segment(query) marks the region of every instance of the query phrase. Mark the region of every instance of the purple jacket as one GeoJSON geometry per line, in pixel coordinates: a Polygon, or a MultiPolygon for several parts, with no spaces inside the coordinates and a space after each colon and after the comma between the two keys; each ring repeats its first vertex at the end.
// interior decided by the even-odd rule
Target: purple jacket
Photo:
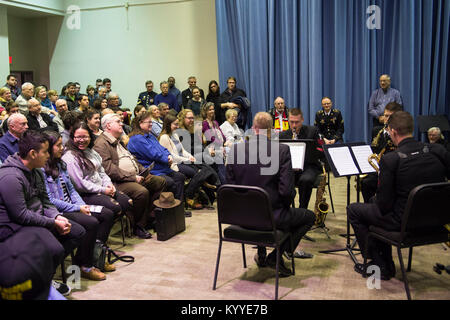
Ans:
{"type": "Polygon", "coordinates": [[[30,170],[24,165],[17,153],[8,157],[0,169],[0,242],[2,239],[2,235],[15,233],[24,226],[40,226],[50,229],[54,227],[54,219],[60,214],[53,204],[49,200],[41,169],[36,169],[30,170]]]}

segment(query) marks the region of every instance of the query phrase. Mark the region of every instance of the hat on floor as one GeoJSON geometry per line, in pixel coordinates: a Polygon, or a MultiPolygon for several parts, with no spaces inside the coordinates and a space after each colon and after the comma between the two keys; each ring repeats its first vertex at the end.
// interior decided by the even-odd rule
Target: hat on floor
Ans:
{"type": "Polygon", "coordinates": [[[181,202],[180,200],[175,199],[173,193],[171,192],[162,192],[160,195],[159,199],[153,202],[155,206],[162,208],[173,208],[178,206],[181,202]]]}

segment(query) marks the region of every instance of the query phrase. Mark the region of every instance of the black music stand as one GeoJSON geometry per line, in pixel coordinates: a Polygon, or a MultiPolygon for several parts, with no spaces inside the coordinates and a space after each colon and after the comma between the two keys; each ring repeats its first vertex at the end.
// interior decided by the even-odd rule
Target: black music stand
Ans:
{"type": "MultiPolygon", "coordinates": [[[[375,172],[368,162],[369,155],[373,153],[370,146],[365,143],[341,143],[343,144],[324,145],[324,152],[328,162],[335,177],[347,177],[347,207],[350,203],[350,183],[351,177],[356,175],[359,180],[359,175],[369,173],[375,172]]],[[[360,249],[355,249],[356,237],[351,245],[350,240],[350,223],[347,215],[346,246],[343,248],[330,250],[318,251],[321,253],[332,253],[336,252],[347,251],[354,263],[358,263],[354,254],[353,251],[360,251],[360,249]]],[[[358,188],[358,200],[359,202],[359,186],[358,188]]]]}

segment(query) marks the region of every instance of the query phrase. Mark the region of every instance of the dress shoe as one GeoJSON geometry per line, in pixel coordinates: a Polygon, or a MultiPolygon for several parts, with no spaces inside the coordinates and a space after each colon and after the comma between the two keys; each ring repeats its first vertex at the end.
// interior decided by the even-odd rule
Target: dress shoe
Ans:
{"type": "Polygon", "coordinates": [[[190,211],[185,211],[184,213],[185,217],[192,217],[192,212],[190,211]]]}
{"type": "Polygon", "coordinates": [[[260,256],[259,255],[257,252],[254,257],[254,261],[256,262],[257,266],[261,268],[261,267],[265,267],[267,266],[266,261],[266,257],[260,256]]]}
{"type": "Polygon", "coordinates": [[[82,277],[89,280],[98,281],[104,280],[106,279],[106,275],[98,269],[94,267],[91,267],[89,271],[85,271],[88,269],[81,268],[81,277],[82,277]]]}
{"type": "Polygon", "coordinates": [[[138,237],[142,239],[148,239],[152,238],[152,235],[144,229],[141,227],[137,226],[135,229],[135,230],[134,234],[138,237]]]}
{"type": "MultiPolygon", "coordinates": [[[[370,262],[365,265],[363,263],[359,263],[355,264],[354,269],[357,272],[362,275],[363,279],[364,278],[371,276],[372,276],[372,273],[368,273],[367,270],[368,267],[373,265],[378,267],[380,267],[372,262],[370,262]]],[[[389,271],[388,271],[384,268],[380,268],[380,279],[382,280],[386,280],[386,281],[391,279],[391,275],[389,271]]]]}
{"type": "Polygon", "coordinates": [[[194,210],[198,210],[203,209],[203,208],[202,204],[199,203],[193,199],[188,199],[187,197],[186,201],[187,203],[189,208],[194,210]]]}
{"type": "MultiPolygon", "coordinates": [[[[298,250],[294,252],[294,258],[305,259],[313,258],[313,254],[308,253],[302,250],[298,250]]],[[[284,256],[288,259],[291,259],[291,253],[289,252],[284,252],[284,256]]]]}
{"type": "Polygon", "coordinates": [[[114,264],[110,264],[107,262],[105,262],[104,269],[105,272],[112,272],[116,270],[116,266],[115,268],[114,264]]]}
{"type": "MultiPolygon", "coordinates": [[[[279,270],[279,276],[282,277],[288,277],[292,275],[292,271],[285,266],[283,261],[282,258],[283,257],[280,257],[279,270]]],[[[273,259],[267,258],[266,260],[267,266],[275,270],[276,270],[276,263],[275,259],[273,259]]]]}

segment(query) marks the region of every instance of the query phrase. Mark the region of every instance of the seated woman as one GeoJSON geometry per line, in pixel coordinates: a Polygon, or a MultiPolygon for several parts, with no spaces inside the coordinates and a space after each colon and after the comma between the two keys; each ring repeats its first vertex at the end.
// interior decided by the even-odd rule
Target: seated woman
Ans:
{"type": "Polygon", "coordinates": [[[41,106],[41,112],[48,114],[53,118],[57,113],[52,107],[51,101],[50,100],[47,95],[47,89],[43,86],[39,86],[35,88],[35,92],[34,97],[40,102],[41,106]]]}
{"type": "Polygon", "coordinates": [[[147,111],[145,106],[143,105],[138,105],[134,108],[133,113],[133,119],[137,117],[137,116],[146,112],[147,111]]]}
{"type": "Polygon", "coordinates": [[[217,121],[215,121],[215,107],[212,102],[208,102],[203,105],[202,110],[202,116],[203,120],[202,125],[202,131],[205,137],[206,141],[207,147],[211,155],[214,159],[214,165],[219,177],[222,184],[225,184],[225,174],[226,176],[225,167],[225,153],[224,144],[226,140],[225,136],[221,130],[217,121]]]}
{"type": "MultiPolygon", "coordinates": [[[[111,180],[102,167],[102,159],[98,153],[92,149],[94,142],[94,136],[88,125],[84,122],[78,122],[72,128],[70,132],[70,138],[65,146],[66,150],[62,158],[67,165],[67,170],[76,189],[80,194],[83,200],[90,205],[97,205],[102,206],[112,211],[115,216],[126,212],[130,207],[132,201],[128,196],[116,190],[111,180]]],[[[106,236],[106,240],[109,235],[109,230],[106,236]]]]}
{"type": "Polygon", "coordinates": [[[8,103],[12,101],[13,102],[15,101],[13,100],[12,99],[11,90],[7,87],[3,87],[1,88],[0,89],[0,109],[1,107],[0,111],[4,111],[5,108],[8,103]]]}
{"type": "Polygon", "coordinates": [[[151,174],[163,177],[166,181],[166,191],[172,192],[175,198],[183,202],[184,200],[184,183],[186,178],[183,174],[179,172],[177,167],[170,152],[159,143],[155,136],[151,133],[152,125],[152,116],[150,112],[148,112],[135,118],[132,125],[132,131],[129,136],[128,150],[137,158],[138,162],[147,168],[151,165],[154,165],[150,172],[151,174]]]}
{"type": "Polygon", "coordinates": [[[205,99],[202,99],[200,90],[197,86],[192,89],[192,93],[193,97],[188,101],[187,106],[188,109],[191,109],[196,117],[200,117],[201,115],[201,106],[205,103],[205,99]]]}
{"type": "MultiPolygon", "coordinates": [[[[50,156],[46,166],[42,169],[50,201],[55,205],[59,212],[63,213],[63,216],[80,224],[85,228],[86,234],[76,253],[73,263],[80,266],[82,277],[92,280],[106,280],[106,275],[93,266],[93,256],[96,240],[106,243],[107,238],[113,223],[113,212],[105,207],[100,213],[90,212],[90,206],[85,204],[72,184],[68,173],[66,169],[66,164],[61,159],[63,148],[61,135],[53,131],[46,131],[49,143],[49,147],[48,151],[50,156]]],[[[105,262],[105,271],[111,272],[115,270],[114,265],[105,262]]]]}
{"type": "Polygon", "coordinates": [[[239,128],[236,123],[237,118],[238,116],[238,112],[234,109],[228,109],[225,114],[226,120],[220,127],[220,128],[224,135],[226,139],[225,145],[230,148],[232,144],[235,143],[243,142],[243,132],[239,128]]]}
{"type": "Polygon", "coordinates": [[[96,137],[102,134],[104,132],[100,128],[101,123],[100,122],[101,115],[99,110],[90,108],[87,112],[86,115],[86,120],[87,124],[91,130],[92,132],[96,137]]]}
{"type": "Polygon", "coordinates": [[[185,191],[186,197],[186,201],[189,207],[193,209],[201,209],[203,206],[194,199],[195,193],[203,186],[213,189],[218,188],[214,185],[208,183],[208,181],[216,183],[215,174],[214,170],[206,165],[202,165],[199,167],[194,163],[196,159],[188,152],[184,149],[176,130],[179,129],[179,122],[178,118],[170,114],[165,117],[163,128],[159,140],[160,144],[170,152],[177,167],[179,172],[183,173],[186,177],[191,179],[185,191]]]}
{"type": "Polygon", "coordinates": [[[155,105],[151,105],[149,108],[149,112],[151,113],[152,124],[152,128],[151,131],[154,136],[158,138],[161,133],[163,125],[163,122],[160,117],[160,112],[159,108],[155,105]]]}

